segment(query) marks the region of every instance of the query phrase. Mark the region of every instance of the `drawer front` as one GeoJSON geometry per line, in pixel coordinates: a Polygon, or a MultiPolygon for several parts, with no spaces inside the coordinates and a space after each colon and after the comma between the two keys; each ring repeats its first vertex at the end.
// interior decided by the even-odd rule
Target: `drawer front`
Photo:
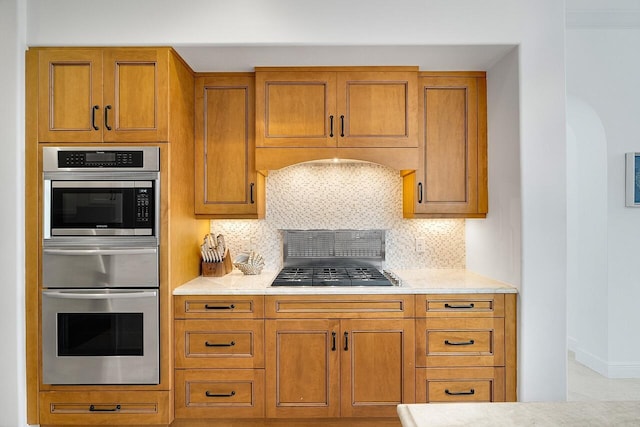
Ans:
{"type": "Polygon", "coordinates": [[[260,296],[174,296],[174,313],[176,319],[217,318],[262,318],[264,314],[264,297],[260,296]]]}
{"type": "Polygon", "coordinates": [[[265,302],[266,318],[390,318],[409,318],[414,316],[414,295],[352,295],[336,296],[332,295],[322,296],[267,296],[265,302]]]}
{"type": "Polygon", "coordinates": [[[264,320],[175,320],[176,367],[181,368],[264,368],[264,320]]]}
{"type": "Polygon", "coordinates": [[[428,367],[467,366],[504,366],[505,355],[504,350],[504,318],[480,318],[476,319],[466,318],[456,318],[450,319],[442,318],[416,319],[416,360],[417,366],[428,367]]]}
{"type": "Polygon", "coordinates": [[[264,417],[265,412],[264,399],[264,370],[260,369],[250,370],[241,369],[235,370],[186,370],[177,369],[176,374],[176,389],[175,393],[176,403],[176,418],[253,418],[264,417]]]}
{"type": "Polygon", "coordinates": [[[445,369],[433,368],[429,369],[418,368],[416,378],[416,403],[459,402],[504,402],[504,368],[469,368],[445,369]]]}
{"type": "Polygon", "coordinates": [[[416,297],[416,316],[437,317],[504,317],[504,294],[468,294],[452,295],[420,295],[416,297]]]}
{"type": "Polygon", "coordinates": [[[102,391],[62,392],[40,392],[40,423],[44,425],[49,424],[78,425],[130,425],[153,424],[167,424],[171,421],[169,417],[170,409],[170,393],[166,391],[160,392],[139,391],[125,392],[102,391]]]}

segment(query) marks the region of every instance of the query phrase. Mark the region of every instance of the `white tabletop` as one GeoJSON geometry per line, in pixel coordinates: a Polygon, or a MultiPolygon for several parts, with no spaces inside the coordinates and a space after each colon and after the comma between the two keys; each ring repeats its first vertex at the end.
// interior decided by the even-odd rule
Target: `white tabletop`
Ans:
{"type": "Polygon", "coordinates": [[[611,426],[640,426],[640,402],[636,401],[603,402],[587,401],[580,402],[561,402],[503,403],[456,403],[404,404],[398,405],[397,411],[403,427],[447,427],[452,426],[495,427],[529,426],[548,427],[559,426],[592,427],[611,426]]]}

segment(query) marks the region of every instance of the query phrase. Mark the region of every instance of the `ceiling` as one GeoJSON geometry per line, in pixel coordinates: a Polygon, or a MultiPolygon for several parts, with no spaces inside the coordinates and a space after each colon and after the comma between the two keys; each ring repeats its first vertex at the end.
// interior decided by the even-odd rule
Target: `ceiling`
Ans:
{"type": "Polygon", "coordinates": [[[173,47],[196,72],[230,72],[253,71],[255,66],[336,66],[347,65],[351,66],[384,65],[418,66],[422,70],[469,70],[482,71],[487,70],[514,48],[514,45],[497,45],[431,46],[420,45],[410,46],[331,46],[301,45],[258,45],[222,46],[218,45],[198,46],[178,45],[173,47]]]}

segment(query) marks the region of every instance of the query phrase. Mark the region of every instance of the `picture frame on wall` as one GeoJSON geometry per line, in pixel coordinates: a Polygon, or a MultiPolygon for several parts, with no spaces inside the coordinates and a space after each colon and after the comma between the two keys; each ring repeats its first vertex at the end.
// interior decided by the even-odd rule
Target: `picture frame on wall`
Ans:
{"type": "Polygon", "coordinates": [[[640,207],[640,152],[631,152],[626,154],[626,207],[640,207]]]}

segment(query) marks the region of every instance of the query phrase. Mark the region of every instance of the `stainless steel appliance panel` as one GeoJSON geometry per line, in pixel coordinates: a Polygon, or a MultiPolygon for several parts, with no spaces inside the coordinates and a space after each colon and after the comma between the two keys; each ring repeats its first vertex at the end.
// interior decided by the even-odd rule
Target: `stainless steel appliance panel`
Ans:
{"type": "Polygon", "coordinates": [[[74,290],[46,290],[42,292],[42,336],[43,358],[43,384],[159,384],[158,290],[110,290],[78,289],[74,290]]]}
{"type": "Polygon", "coordinates": [[[144,287],[157,288],[159,284],[158,257],[158,246],[150,247],[68,247],[43,247],[42,272],[43,287],[50,288],[75,288],[144,287]]]}

